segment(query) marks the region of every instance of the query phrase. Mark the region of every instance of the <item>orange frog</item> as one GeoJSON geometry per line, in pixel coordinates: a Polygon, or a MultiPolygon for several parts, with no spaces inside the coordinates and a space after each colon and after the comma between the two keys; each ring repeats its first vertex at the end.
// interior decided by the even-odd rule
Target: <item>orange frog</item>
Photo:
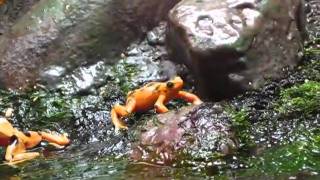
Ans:
{"type": "Polygon", "coordinates": [[[178,76],[166,82],[151,82],[147,84],[141,88],[133,91],[128,92],[127,97],[126,105],[124,106],[117,104],[112,108],[111,113],[111,118],[114,125],[116,129],[128,129],[127,125],[119,118],[128,116],[131,112],[141,112],[146,111],[154,107],[158,113],[164,113],[168,111],[168,110],[165,104],[171,100],[177,98],[183,99],[196,105],[203,103],[197,96],[191,93],[181,90],[183,86],[183,80],[178,76]]]}
{"type": "Polygon", "coordinates": [[[35,147],[43,141],[47,142],[59,149],[63,148],[71,142],[66,135],[55,134],[46,132],[36,132],[34,131],[22,132],[13,127],[9,121],[5,118],[1,117],[0,120],[0,146],[6,147],[5,160],[10,164],[14,164],[22,162],[28,160],[32,159],[40,155],[38,152],[27,152],[27,150],[35,147]]]}

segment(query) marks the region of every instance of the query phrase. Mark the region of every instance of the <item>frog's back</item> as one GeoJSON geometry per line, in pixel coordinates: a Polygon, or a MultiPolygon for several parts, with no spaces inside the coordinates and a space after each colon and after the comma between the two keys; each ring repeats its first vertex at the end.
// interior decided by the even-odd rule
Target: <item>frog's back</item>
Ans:
{"type": "Polygon", "coordinates": [[[146,111],[153,108],[160,94],[161,83],[149,83],[143,87],[137,90],[136,90],[132,93],[132,97],[129,97],[135,99],[136,102],[135,111],[146,111]]]}

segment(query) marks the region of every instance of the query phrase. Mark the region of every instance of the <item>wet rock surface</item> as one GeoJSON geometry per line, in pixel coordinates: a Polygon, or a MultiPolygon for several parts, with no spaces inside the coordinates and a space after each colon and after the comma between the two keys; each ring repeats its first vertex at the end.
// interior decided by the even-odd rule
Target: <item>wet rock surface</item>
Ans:
{"type": "Polygon", "coordinates": [[[32,6],[33,5],[39,1],[40,0],[10,0],[12,1],[7,1],[3,4],[0,7],[0,36],[4,35],[6,32],[10,30],[11,26],[13,26],[15,22],[25,14],[32,6]]]}
{"type": "MultiPolygon", "coordinates": [[[[153,179],[157,178],[196,179],[214,178],[237,179],[291,179],[317,178],[320,167],[319,159],[320,135],[318,128],[319,120],[320,57],[317,53],[318,41],[307,43],[303,64],[293,70],[285,69],[286,77],[278,81],[270,81],[258,90],[248,92],[229,101],[218,103],[206,103],[196,107],[173,101],[168,104],[171,113],[158,115],[151,110],[142,114],[136,114],[124,119],[129,124],[129,131],[116,134],[113,130],[110,120],[109,111],[114,103],[124,103],[127,92],[153,80],[163,80],[177,73],[189,77],[188,70],[171,64],[163,46],[162,33],[166,26],[162,26],[149,33],[144,41],[132,43],[119,59],[115,59],[116,65],[109,64],[98,58],[92,60],[93,65],[84,65],[70,72],[60,66],[52,66],[44,71],[43,76],[53,82],[50,90],[40,84],[30,92],[23,93],[0,91],[0,111],[4,112],[6,108],[11,107],[15,110],[11,122],[21,130],[49,129],[69,133],[73,144],[62,151],[51,151],[43,150],[43,156],[14,167],[0,165],[1,178],[50,179],[88,179],[92,178],[111,179],[153,179]],[[131,149],[133,154],[129,154],[131,149]]],[[[311,39],[315,29],[320,25],[316,20],[309,28],[311,39]]],[[[186,86],[185,90],[192,91],[192,80],[190,86],[186,86]]],[[[0,155],[5,150],[0,147],[0,155]]]]}
{"type": "MultiPolygon", "coordinates": [[[[307,23],[308,21],[306,28],[308,32],[308,36],[311,41],[313,41],[320,38],[320,27],[316,24],[320,24],[320,3],[316,0],[306,0],[306,6],[305,10],[307,18],[307,23]]],[[[319,48],[318,46],[317,48],[319,48]]]]}
{"type": "MultiPolygon", "coordinates": [[[[70,95],[89,94],[104,86],[111,86],[105,91],[109,92],[113,84],[116,89],[124,91],[121,93],[125,94],[130,90],[137,88],[147,82],[154,81],[163,81],[172,77],[183,70],[181,70],[168,60],[167,52],[163,46],[154,45],[150,45],[149,39],[146,38],[142,41],[136,41],[129,46],[122,52],[120,57],[114,59],[117,63],[113,65],[106,62],[100,61],[94,64],[86,66],[82,66],[73,70],[71,73],[66,73],[56,72],[64,69],[58,66],[49,66],[50,68],[44,70],[43,77],[49,79],[55,83],[48,84],[49,87],[61,90],[63,94],[70,95]]],[[[166,26],[166,22],[161,24],[148,33],[154,35],[155,39],[160,39],[164,37],[164,30],[166,26]]],[[[48,81],[47,79],[44,83],[48,81]]]]}
{"type": "Polygon", "coordinates": [[[212,161],[215,153],[217,157],[220,156],[231,154],[237,149],[237,140],[232,129],[230,118],[223,110],[222,106],[209,103],[205,103],[199,106],[193,106],[185,107],[179,110],[159,115],[155,118],[150,118],[142,128],[142,132],[138,144],[133,149],[131,153],[131,158],[136,161],[142,162],[146,162],[161,165],[169,165],[174,163],[177,165],[189,160],[204,161],[212,161]]]}
{"type": "MultiPolygon", "coordinates": [[[[167,58],[165,47],[156,45],[150,46],[147,37],[145,40],[132,43],[122,54],[122,56],[115,60],[117,64],[113,65],[100,61],[92,65],[79,67],[71,72],[65,72],[63,68],[59,66],[50,66],[50,68],[44,70],[43,76],[53,82],[48,86],[38,85],[24,93],[1,91],[1,105],[0,109],[3,113],[6,108],[12,107],[15,109],[14,116],[11,120],[17,128],[24,129],[35,130],[46,128],[58,131],[64,131],[68,132],[75,146],[101,142],[108,145],[96,150],[104,155],[112,153],[117,154],[127,152],[130,146],[129,139],[123,134],[116,134],[110,119],[110,109],[116,103],[124,103],[127,92],[151,81],[164,81],[177,74],[177,69],[167,58]],[[110,147],[111,143],[114,148],[110,147]]],[[[156,39],[160,39],[164,35],[165,23],[149,32],[155,34],[156,39]]]]}
{"type": "MultiPolygon", "coordinates": [[[[305,134],[300,134],[296,132],[312,131],[318,128],[319,112],[316,105],[314,105],[303,110],[303,107],[296,106],[295,110],[291,109],[293,101],[287,102],[284,100],[287,95],[288,89],[294,91],[292,97],[302,97],[302,94],[298,95],[300,93],[297,87],[307,87],[315,82],[319,82],[320,78],[320,68],[319,59],[316,59],[311,62],[305,62],[306,64],[301,69],[297,69],[295,72],[289,71],[286,72],[287,78],[279,81],[275,81],[271,83],[267,83],[259,92],[248,92],[232,100],[231,103],[239,112],[243,108],[249,113],[245,116],[251,125],[250,130],[254,144],[258,146],[269,147],[276,146],[296,141],[305,136],[305,134]],[[310,68],[311,66],[312,72],[305,71],[305,68],[310,68]]],[[[304,100],[306,103],[300,106],[306,106],[313,101],[317,101],[320,98],[319,89],[313,92],[309,92],[310,90],[305,89],[307,95],[309,93],[314,99],[304,100]]]]}
{"type": "MultiPolygon", "coordinates": [[[[177,74],[176,67],[166,59],[166,53],[163,46],[150,46],[147,37],[144,41],[133,43],[122,53],[122,57],[118,59],[118,63],[114,65],[110,65],[101,61],[89,66],[82,66],[67,74],[59,78],[52,88],[59,91],[63,96],[72,97],[71,101],[68,102],[70,106],[73,116],[71,123],[73,138],[83,143],[89,143],[97,141],[108,141],[114,139],[127,139],[114,133],[114,129],[111,121],[109,112],[115,103],[124,103],[126,95],[128,91],[137,88],[150,81],[164,81],[177,74]]],[[[164,31],[164,24],[154,29],[154,31],[160,33],[159,37],[163,37],[164,31]]]]}
{"type": "Polygon", "coordinates": [[[142,0],[130,1],[105,1],[101,0],[89,1],[84,0],[80,1],[49,1],[43,0],[36,4],[8,30],[0,37],[0,66],[1,70],[0,77],[3,87],[16,89],[20,88],[24,89],[40,80],[39,74],[44,74],[40,71],[51,65],[63,66],[69,72],[78,66],[93,63],[102,60],[108,63],[115,63],[114,58],[132,42],[142,37],[146,32],[159,23],[159,21],[165,18],[168,11],[176,2],[167,0],[157,1],[146,1],[142,0]]]}
{"type": "Polygon", "coordinates": [[[304,25],[303,1],[298,0],[276,1],[218,1],[208,0],[204,1],[188,0],[183,0],[170,11],[167,35],[167,44],[172,59],[177,62],[186,64],[195,76],[198,88],[203,96],[215,100],[233,96],[248,89],[255,89],[262,86],[265,79],[273,78],[274,79],[283,76],[282,68],[287,67],[294,67],[297,63],[299,59],[298,54],[302,47],[303,37],[305,32],[304,25]]]}

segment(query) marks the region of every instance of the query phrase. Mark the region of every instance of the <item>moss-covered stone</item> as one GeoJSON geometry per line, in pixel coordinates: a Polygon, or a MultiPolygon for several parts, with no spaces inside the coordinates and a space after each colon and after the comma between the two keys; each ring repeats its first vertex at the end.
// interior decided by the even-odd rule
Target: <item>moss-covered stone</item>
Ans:
{"type": "Polygon", "coordinates": [[[314,40],[309,42],[305,45],[304,52],[305,55],[320,55],[320,49],[318,48],[317,47],[318,44],[320,44],[320,38],[314,38],[314,40]]]}
{"type": "Polygon", "coordinates": [[[311,175],[317,175],[320,168],[320,157],[319,159],[320,151],[319,152],[320,144],[320,131],[312,132],[304,131],[305,137],[303,140],[297,141],[290,144],[275,148],[270,149],[266,151],[262,154],[256,157],[250,158],[249,162],[251,167],[245,174],[247,176],[262,176],[260,175],[269,176],[276,176],[285,175],[290,176],[294,175],[299,172],[303,172],[306,176],[311,175]]]}
{"type": "Polygon", "coordinates": [[[303,84],[294,86],[290,88],[282,90],[280,94],[280,97],[276,110],[282,114],[286,116],[290,116],[292,114],[296,114],[301,115],[301,113],[307,115],[316,111],[319,111],[320,107],[320,82],[311,81],[307,81],[303,84]]]}
{"type": "Polygon", "coordinates": [[[52,92],[48,90],[40,89],[37,88],[25,93],[19,93],[11,91],[1,91],[0,106],[2,113],[8,108],[13,108],[14,112],[12,120],[15,125],[23,129],[28,129],[37,130],[46,128],[55,130],[59,129],[59,123],[66,123],[72,117],[72,113],[70,107],[70,102],[68,98],[63,96],[58,92],[52,92]]]}
{"type": "Polygon", "coordinates": [[[249,117],[249,110],[245,108],[238,110],[235,108],[231,106],[227,106],[226,109],[226,110],[231,117],[232,124],[232,128],[235,130],[236,136],[237,137],[239,138],[240,144],[239,143],[240,150],[246,151],[250,149],[255,146],[253,141],[251,137],[251,125],[249,117]]]}
{"type": "Polygon", "coordinates": [[[134,84],[133,78],[138,75],[139,72],[141,72],[141,66],[139,70],[139,66],[138,68],[137,64],[127,63],[125,58],[118,63],[112,67],[112,71],[113,77],[115,81],[120,87],[120,88],[124,94],[126,94],[131,90],[135,88],[136,88],[137,84],[134,84]]]}

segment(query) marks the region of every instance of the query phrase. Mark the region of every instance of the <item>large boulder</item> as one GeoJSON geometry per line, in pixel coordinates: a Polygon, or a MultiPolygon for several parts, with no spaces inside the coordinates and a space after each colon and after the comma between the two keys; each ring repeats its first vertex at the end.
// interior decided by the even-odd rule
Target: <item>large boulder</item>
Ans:
{"type": "Polygon", "coordinates": [[[302,10],[304,2],[300,0],[269,0],[265,1],[255,0],[205,0],[201,1],[195,0],[183,0],[172,9],[169,14],[169,23],[167,33],[167,45],[172,59],[178,63],[182,63],[188,66],[194,74],[200,94],[214,100],[233,96],[246,90],[259,88],[267,78],[278,78],[282,76],[282,69],[286,67],[292,67],[296,65],[299,59],[298,53],[301,48],[304,35],[304,14],[302,10]]]}
{"type": "Polygon", "coordinates": [[[111,64],[115,61],[114,57],[119,56],[122,50],[128,46],[133,41],[142,37],[149,30],[166,17],[168,12],[179,0],[126,0],[122,1],[114,0],[95,0],[91,1],[79,0],[62,1],[58,0],[39,0],[23,17],[16,21],[14,25],[0,36],[0,81],[2,86],[9,88],[16,89],[20,87],[23,89],[34,84],[40,79],[39,74],[49,66],[61,66],[59,73],[67,72],[78,66],[103,60],[111,64]]]}

